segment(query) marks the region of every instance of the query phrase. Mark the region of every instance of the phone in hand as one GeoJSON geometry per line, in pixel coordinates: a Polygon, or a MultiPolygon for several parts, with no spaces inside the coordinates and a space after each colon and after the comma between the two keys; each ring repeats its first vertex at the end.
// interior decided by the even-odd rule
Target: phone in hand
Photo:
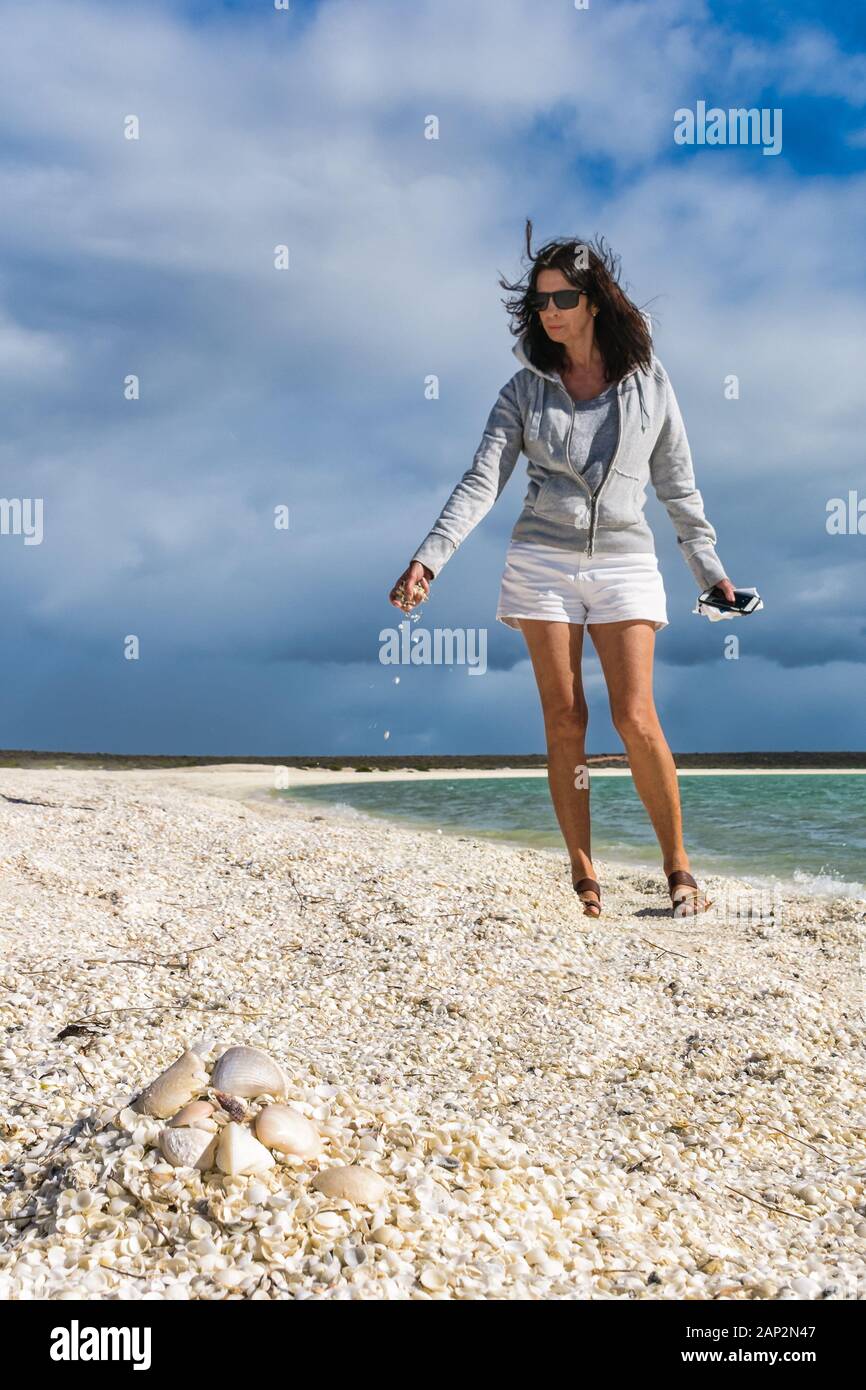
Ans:
{"type": "Polygon", "coordinates": [[[723,611],[747,614],[752,612],[761,602],[760,595],[746,590],[734,590],[734,602],[728,601],[718,586],[714,586],[699,596],[699,601],[707,603],[723,611]]]}

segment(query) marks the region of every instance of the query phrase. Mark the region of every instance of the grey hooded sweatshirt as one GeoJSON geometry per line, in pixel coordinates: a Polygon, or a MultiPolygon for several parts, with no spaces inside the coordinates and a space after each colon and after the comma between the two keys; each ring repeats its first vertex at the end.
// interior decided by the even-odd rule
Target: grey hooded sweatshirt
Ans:
{"type": "Polygon", "coordinates": [[[643,514],[649,481],[671,518],[684,559],[701,589],[708,588],[727,576],[715,549],[716,533],[704,515],[702,497],[696,487],[690,451],[681,414],[670,380],[661,362],[653,355],[649,371],[634,368],[617,383],[619,442],[600,484],[593,493],[568,456],[575,407],[558,373],[541,371],[525,355],[525,333],[511,349],[523,367],[503,386],[492,409],[472,463],[453,490],[434,525],[413,557],[437,575],[465,538],[491,508],[508,482],[521,451],[526,456],[529,487],[510,539],[572,549],[579,558],[635,552],[655,553],[653,534],[643,514]]]}

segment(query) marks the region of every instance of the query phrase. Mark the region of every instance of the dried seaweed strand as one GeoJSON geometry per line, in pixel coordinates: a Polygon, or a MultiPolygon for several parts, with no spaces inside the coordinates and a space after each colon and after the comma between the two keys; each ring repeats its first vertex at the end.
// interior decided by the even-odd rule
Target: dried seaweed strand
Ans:
{"type": "Polygon", "coordinates": [[[657,943],[653,942],[646,938],[640,938],[645,944],[661,952],[669,954],[693,961],[696,957],[688,953],[683,953],[661,946],[657,943]]]}
{"type": "Polygon", "coordinates": [[[757,1198],[752,1195],[725,1184],[726,1189],[735,1193],[772,1211],[810,1223],[813,1218],[806,1217],[799,1213],[795,1213],[775,1205],[767,1203],[757,1198]]]}
{"type": "MultiPolygon", "coordinates": [[[[42,967],[31,970],[19,970],[17,974],[29,976],[45,973],[55,974],[59,966],[128,965],[136,965],[152,968],[160,966],[172,967],[174,962],[179,962],[181,957],[187,957],[212,948],[223,939],[219,937],[216,941],[192,948],[180,948],[162,957],[155,957],[151,960],[141,960],[133,958],[88,958],[81,960],[74,958],[56,961],[50,967],[42,967]]],[[[189,967],[181,964],[173,967],[185,969],[189,967]]]]}
{"type": "Polygon", "coordinates": [[[114,1016],[132,1014],[143,1014],[168,1011],[205,1013],[214,1016],[229,1016],[247,1019],[267,1017],[280,1019],[282,1015],[251,1010],[237,1011],[201,1007],[180,1004],[175,1001],[169,1000],[144,1007],[102,1009],[89,1016],[72,1020],[63,1026],[72,1027],[87,1024],[95,1024],[96,1020],[114,1016]]]}
{"type": "Polygon", "coordinates": [[[832,1164],[836,1161],[820,1149],[794,1135],[773,1126],[764,1126],[770,1132],[772,1132],[780,1134],[811,1149],[828,1162],[832,1164]]]}

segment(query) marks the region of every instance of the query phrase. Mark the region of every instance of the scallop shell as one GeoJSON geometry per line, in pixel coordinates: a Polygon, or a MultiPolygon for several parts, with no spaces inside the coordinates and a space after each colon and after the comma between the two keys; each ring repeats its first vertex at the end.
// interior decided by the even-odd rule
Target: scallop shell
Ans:
{"type": "Polygon", "coordinates": [[[346,1200],[356,1205],[374,1205],[384,1197],[388,1189],[388,1184],[380,1175],[369,1169],[357,1165],[328,1168],[317,1174],[312,1181],[311,1186],[326,1196],[346,1200]]]}
{"type": "Polygon", "coordinates": [[[200,1057],[194,1051],[187,1051],[143,1090],[133,1103],[132,1108],[139,1113],[166,1119],[173,1115],[208,1085],[207,1071],[200,1057]]]}
{"type": "Polygon", "coordinates": [[[256,1135],[267,1147],[282,1153],[295,1155],[304,1158],[314,1158],[321,1152],[322,1144],[320,1135],[314,1124],[301,1114],[285,1105],[267,1105],[259,1113],[255,1122],[256,1135]]]}
{"type": "Polygon", "coordinates": [[[278,1097],[286,1094],[288,1087],[287,1077],[281,1066],[266,1052],[257,1048],[235,1045],[222,1054],[217,1061],[211,1077],[211,1088],[235,1097],[252,1098],[265,1094],[278,1097]]]}
{"type": "Polygon", "coordinates": [[[162,1154],[171,1165],[178,1167],[193,1167],[203,1170],[213,1167],[217,1142],[215,1136],[204,1130],[193,1127],[169,1127],[162,1131],[159,1142],[162,1154]]]}
{"type": "Polygon", "coordinates": [[[206,1101],[195,1101],[183,1107],[169,1122],[170,1127],[193,1127],[213,1133],[218,1129],[216,1122],[211,1118],[214,1112],[214,1106],[206,1101]]]}
{"type": "Polygon", "coordinates": [[[275,1160],[269,1151],[259,1141],[246,1126],[230,1121],[222,1130],[217,1141],[216,1158],[216,1165],[226,1175],[236,1175],[258,1173],[275,1166],[275,1160]]]}

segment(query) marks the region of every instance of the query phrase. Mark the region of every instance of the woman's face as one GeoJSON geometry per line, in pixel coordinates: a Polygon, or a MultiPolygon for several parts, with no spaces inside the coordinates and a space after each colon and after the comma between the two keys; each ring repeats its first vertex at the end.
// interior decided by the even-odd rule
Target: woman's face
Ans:
{"type": "MultiPolygon", "coordinates": [[[[553,299],[549,299],[546,310],[539,311],[540,322],[550,338],[556,342],[564,342],[579,338],[587,328],[592,326],[593,317],[590,311],[587,295],[582,294],[576,307],[572,309],[558,309],[553,299]]],[[[542,293],[575,288],[559,269],[544,269],[538,275],[535,288],[542,293]]]]}

